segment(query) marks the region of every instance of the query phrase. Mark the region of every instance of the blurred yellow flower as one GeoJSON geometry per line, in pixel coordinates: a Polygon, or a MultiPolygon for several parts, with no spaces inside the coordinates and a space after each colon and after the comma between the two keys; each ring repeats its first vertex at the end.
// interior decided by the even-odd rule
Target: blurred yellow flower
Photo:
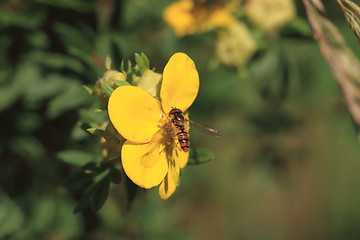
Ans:
{"type": "MultiPolygon", "coordinates": [[[[199,87],[199,77],[194,63],[190,57],[183,53],[176,53],[170,59],[164,69],[160,93],[160,101],[141,88],[132,86],[124,86],[116,88],[110,97],[108,107],[109,117],[116,130],[127,140],[122,147],[121,153],[122,165],[126,174],[135,184],[146,189],[151,188],[160,184],[159,193],[161,199],[166,199],[170,197],[176,189],[179,179],[180,169],[186,166],[188,159],[188,153],[181,150],[174,139],[174,129],[168,114],[172,108],[178,108],[185,113],[195,99],[197,95],[199,87]]],[[[185,128],[189,128],[187,122],[185,128]]]]}
{"type": "Polygon", "coordinates": [[[226,26],[237,20],[231,15],[233,8],[233,4],[216,4],[210,7],[202,3],[191,0],[180,0],[170,5],[165,9],[163,13],[163,17],[165,21],[174,31],[178,36],[182,36],[190,34],[205,32],[217,27],[221,27],[226,26]]]}
{"type": "Polygon", "coordinates": [[[255,25],[262,30],[266,32],[272,32],[290,21],[296,17],[296,11],[293,0],[249,0],[245,2],[244,10],[245,8],[245,13],[251,22],[255,25]]]}
{"type": "Polygon", "coordinates": [[[216,42],[216,55],[220,61],[227,65],[232,66],[239,68],[243,67],[253,55],[257,48],[257,44],[251,35],[250,32],[245,24],[241,22],[235,22],[225,28],[219,30],[218,35],[218,39],[216,42]]]}

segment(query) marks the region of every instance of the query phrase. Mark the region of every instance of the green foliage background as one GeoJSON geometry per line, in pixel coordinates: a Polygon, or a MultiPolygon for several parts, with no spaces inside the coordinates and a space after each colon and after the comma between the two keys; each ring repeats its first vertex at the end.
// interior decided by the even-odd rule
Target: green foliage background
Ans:
{"type": "MultiPolygon", "coordinates": [[[[215,32],[177,38],[161,19],[162,10],[172,1],[38,0],[7,0],[0,2],[0,239],[92,239],[277,239],[360,239],[360,209],[360,151],[354,128],[335,81],[322,57],[307,25],[300,29],[290,25],[283,28],[279,38],[269,40],[244,69],[238,70],[221,65],[214,56],[215,32]],[[111,192],[103,207],[98,212],[87,206],[76,215],[72,212],[87,191],[76,186],[89,180],[82,177],[74,180],[79,167],[87,163],[97,164],[101,161],[98,139],[83,130],[92,123],[104,121],[107,113],[88,110],[99,106],[97,100],[83,89],[82,85],[92,86],[104,73],[105,56],[110,55],[117,69],[122,59],[134,60],[134,52],[144,52],[159,73],[171,55],[181,50],[191,56],[199,70],[201,85],[199,95],[189,112],[193,120],[213,125],[223,130],[224,136],[220,138],[205,137],[194,131],[191,135],[193,147],[212,149],[216,159],[204,165],[186,167],[182,173],[181,185],[169,201],[159,201],[156,188],[145,192],[139,189],[130,205],[128,199],[134,197],[127,189],[134,189],[130,182],[125,185],[113,184],[119,180],[116,174],[110,186],[104,185],[100,190],[111,192]]],[[[359,56],[358,44],[335,1],[325,4],[328,17],[337,24],[355,53],[359,56]]],[[[297,2],[299,19],[305,19],[304,8],[297,2]]],[[[104,201],[95,195],[93,201],[104,201]]],[[[100,170],[98,182],[103,180],[100,170]]]]}

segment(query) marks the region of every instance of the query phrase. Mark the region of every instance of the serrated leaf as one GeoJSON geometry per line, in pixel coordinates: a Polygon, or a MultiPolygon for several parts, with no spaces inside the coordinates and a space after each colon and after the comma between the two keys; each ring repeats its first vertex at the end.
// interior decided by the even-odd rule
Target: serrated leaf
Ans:
{"type": "Polygon", "coordinates": [[[91,162],[94,162],[95,158],[94,158],[93,154],[90,153],[77,150],[66,150],[58,152],[57,152],[56,156],[63,161],[70,164],[78,166],[83,166],[91,162]]]}
{"type": "Polygon", "coordinates": [[[91,209],[94,211],[98,211],[103,205],[108,197],[110,189],[110,183],[107,177],[101,181],[99,183],[95,184],[91,191],[90,204],[91,209]]]}
{"type": "Polygon", "coordinates": [[[116,85],[119,87],[124,86],[128,86],[131,84],[129,82],[125,81],[117,80],[113,80],[113,81],[115,84],[116,85]]]}
{"type": "Polygon", "coordinates": [[[191,149],[190,152],[189,156],[188,165],[196,165],[205,163],[210,161],[214,159],[215,158],[214,154],[210,150],[199,148],[197,149],[191,149]]]}
{"type": "Polygon", "coordinates": [[[109,85],[105,83],[101,83],[101,87],[107,97],[110,97],[114,89],[109,85]]]}

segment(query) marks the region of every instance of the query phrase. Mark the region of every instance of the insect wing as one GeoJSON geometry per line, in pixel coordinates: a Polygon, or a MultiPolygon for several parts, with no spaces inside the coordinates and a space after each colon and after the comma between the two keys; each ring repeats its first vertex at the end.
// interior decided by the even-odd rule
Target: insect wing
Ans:
{"type": "Polygon", "coordinates": [[[150,142],[148,144],[147,142],[147,147],[142,158],[145,158],[156,159],[157,157],[164,149],[163,148],[162,150],[160,146],[163,141],[162,129],[159,129],[153,136],[150,142]]]}
{"type": "Polygon", "coordinates": [[[218,136],[218,137],[223,135],[222,131],[213,127],[212,127],[208,125],[198,123],[191,120],[188,120],[192,125],[193,126],[202,133],[203,133],[210,136],[218,136]]]}

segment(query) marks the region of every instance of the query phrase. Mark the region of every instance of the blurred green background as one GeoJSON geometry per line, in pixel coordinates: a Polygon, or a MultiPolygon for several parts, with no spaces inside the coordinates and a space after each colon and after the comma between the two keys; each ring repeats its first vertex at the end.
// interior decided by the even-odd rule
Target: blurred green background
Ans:
{"type": "MultiPolygon", "coordinates": [[[[173,1],[143,0],[124,1],[106,0],[4,0],[0,5],[0,239],[38,239],[51,240],[74,239],[227,239],[266,240],[327,239],[345,240],[360,239],[360,150],[354,127],[334,78],[322,57],[307,25],[304,32],[286,25],[276,38],[264,38],[265,46],[258,51],[242,70],[222,65],[213,53],[217,33],[213,31],[178,38],[162,19],[162,10],[173,1]],[[191,131],[192,147],[212,149],[216,159],[204,165],[186,167],[182,172],[181,185],[168,201],[160,201],[156,188],[138,192],[130,206],[126,206],[123,185],[111,184],[110,194],[103,207],[97,212],[88,207],[74,215],[73,210],[84,194],[66,181],[79,167],[66,161],[66,153],[88,162],[101,160],[98,138],[85,132],[83,123],[106,120],[106,113],[95,113],[89,110],[98,105],[97,100],[83,89],[82,84],[92,87],[104,72],[105,55],[110,55],[117,70],[122,59],[134,60],[134,53],[145,52],[152,67],[161,72],[169,57],[176,51],[186,52],[194,61],[200,74],[201,83],[200,92],[190,111],[193,120],[219,127],[225,134],[220,138],[205,137],[196,131],[191,131]]],[[[325,2],[327,16],[338,26],[355,54],[359,55],[358,45],[337,4],[325,2]]],[[[302,3],[297,1],[298,19],[306,19],[302,3]]]]}

